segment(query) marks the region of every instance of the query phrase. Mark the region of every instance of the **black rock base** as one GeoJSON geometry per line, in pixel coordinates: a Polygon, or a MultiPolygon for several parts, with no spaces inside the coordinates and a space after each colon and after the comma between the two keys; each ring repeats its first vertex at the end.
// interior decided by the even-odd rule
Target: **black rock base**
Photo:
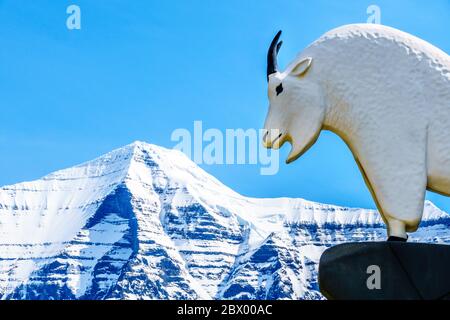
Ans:
{"type": "Polygon", "coordinates": [[[388,300],[423,299],[427,300],[450,299],[450,246],[444,245],[401,242],[368,242],[364,243],[348,243],[329,248],[322,255],[319,265],[319,285],[322,293],[327,299],[348,300],[388,300]]]}

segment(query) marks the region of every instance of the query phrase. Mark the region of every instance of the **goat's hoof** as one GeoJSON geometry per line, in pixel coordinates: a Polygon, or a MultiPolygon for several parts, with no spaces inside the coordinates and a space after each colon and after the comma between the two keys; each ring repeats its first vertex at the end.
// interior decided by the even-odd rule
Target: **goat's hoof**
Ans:
{"type": "Polygon", "coordinates": [[[389,242],[407,242],[408,238],[405,238],[393,236],[389,236],[387,240],[389,242]]]}

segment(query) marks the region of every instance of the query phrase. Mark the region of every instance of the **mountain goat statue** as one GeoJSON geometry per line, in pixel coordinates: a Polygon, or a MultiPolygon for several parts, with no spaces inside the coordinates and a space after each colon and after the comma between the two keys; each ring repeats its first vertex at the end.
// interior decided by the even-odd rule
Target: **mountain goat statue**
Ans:
{"type": "Polygon", "coordinates": [[[345,141],[352,153],[387,227],[389,240],[406,241],[408,232],[416,231],[422,217],[426,190],[450,196],[450,57],[438,48],[414,36],[386,26],[371,24],[354,24],[340,27],[328,32],[310,45],[283,71],[277,69],[277,55],[282,43],[279,39],[281,30],[275,37],[269,49],[267,70],[268,94],[270,105],[264,128],[263,144],[267,148],[279,149],[287,140],[292,146],[286,162],[290,163],[298,158],[314,144],[322,130],[332,131],[345,141]]]}

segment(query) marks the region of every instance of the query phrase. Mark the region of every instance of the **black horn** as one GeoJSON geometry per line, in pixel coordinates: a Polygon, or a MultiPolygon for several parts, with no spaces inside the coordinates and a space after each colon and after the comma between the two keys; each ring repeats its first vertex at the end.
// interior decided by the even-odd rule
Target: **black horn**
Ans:
{"type": "Polygon", "coordinates": [[[280,30],[273,39],[268,51],[267,60],[267,81],[269,81],[269,75],[273,74],[273,73],[277,72],[277,55],[283,42],[278,42],[281,35],[282,31],[280,30]]]}

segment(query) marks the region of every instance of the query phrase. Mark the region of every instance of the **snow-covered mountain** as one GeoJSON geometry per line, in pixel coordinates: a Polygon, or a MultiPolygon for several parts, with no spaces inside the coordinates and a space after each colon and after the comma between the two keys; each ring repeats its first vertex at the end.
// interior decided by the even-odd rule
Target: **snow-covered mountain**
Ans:
{"type": "MultiPolygon", "coordinates": [[[[244,197],[225,186],[197,166],[180,152],[140,142],[136,142],[87,163],[51,174],[39,180],[0,188],[0,297],[7,299],[273,299],[322,299],[317,283],[317,266],[320,255],[327,247],[343,242],[385,240],[385,228],[378,213],[372,210],[346,208],[316,203],[300,199],[260,199],[244,197]]],[[[412,241],[450,243],[450,216],[427,201],[421,228],[412,237],[412,241]]]]}

